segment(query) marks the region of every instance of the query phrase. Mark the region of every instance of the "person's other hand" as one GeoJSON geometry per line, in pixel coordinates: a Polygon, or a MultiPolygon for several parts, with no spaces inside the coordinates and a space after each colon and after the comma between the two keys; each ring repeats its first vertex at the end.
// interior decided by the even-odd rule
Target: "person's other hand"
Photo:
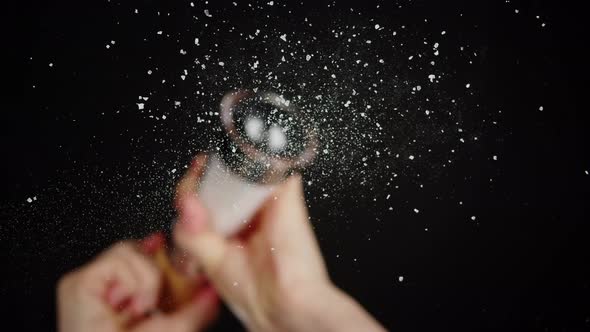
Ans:
{"type": "Polygon", "coordinates": [[[293,176],[276,190],[242,233],[229,239],[213,231],[207,221],[207,210],[198,199],[195,189],[204,166],[205,158],[201,156],[196,158],[191,167],[178,185],[176,203],[180,217],[173,233],[175,242],[199,263],[213,286],[239,319],[252,331],[382,331],[382,327],[353,300],[334,286],[330,280],[316,240],[309,222],[300,177],[293,176]]]}
{"type": "Polygon", "coordinates": [[[211,288],[204,288],[197,293],[192,301],[177,311],[169,314],[157,313],[157,306],[162,280],[161,273],[146,254],[153,251],[154,236],[145,239],[140,245],[131,241],[122,242],[113,246],[86,265],[63,276],[59,282],[57,289],[58,329],[62,332],[94,331],[98,332],[133,331],[142,332],[155,331],[186,332],[200,330],[210,323],[218,311],[218,301],[215,291],[211,288]]]}

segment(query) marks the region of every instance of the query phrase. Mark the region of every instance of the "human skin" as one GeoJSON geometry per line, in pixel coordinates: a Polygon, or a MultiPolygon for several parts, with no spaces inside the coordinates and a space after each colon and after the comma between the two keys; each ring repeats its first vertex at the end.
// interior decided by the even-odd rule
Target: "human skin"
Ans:
{"type": "MultiPolygon", "coordinates": [[[[59,282],[57,293],[58,301],[58,327],[61,332],[93,331],[168,331],[175,332],[203,330],[215,318],[218,308],[217,293],[250,331],[264,332],[269,331],[385,331],[382,327],[353,299],[336,287],[330,280],[309,220],[299,175],[292,176],[274,192],[243,232],[229,239],[213,231],[207,216],[207,210],[200,202],[195,189],[205,165],[205,156],[196,158],[178,185],[175,201],[179,219],[172,234],[176,250],[189,259],[188,266],[199,266],[210,285],[196,289],[193,299],[171,313],[149,314],[157,311],[164,281],[163,270],[156,266],[153,255],[164,244],[161,236],[153,235],[140,242],[127,241],[117,244],[86,265],[65,275],[59,282]]],[[[204,276],[198,275],[191,280],[202,282],[204,276]]]]}
{"type": "Polygon", "coordinates": [[[219,305],[217,295],[212,288],[203,288],[194,294],[192,300],[174,312],[153,314],[157,309],[163,278],[162,274],[150,256],[161,243],[157,235],[149,237],[141,242],[127,241],[116,244],[85,265],[63,276],[58,283],[57,292],[58,330],[62,332],[78,332],[82,331],[101,332],[129,331],[136,332],[168,331],[175,332],[186,332],[204,329],[216,316],[219,305]]]}
{"type": "Polygon", "coordinates": [[[294,175],[278,188],[262,207],[246,229],[238,236],[227,238],[213,231],[207,217],[207,210],[200,202],[195,189],[205,165],[205,157],[201,156],[196,158],[178,186],[176,201],[179,218],[173,232],[175,244],[196,260],[213,286],[225,302],[250,331],[384,331],[383,327],[366,312],[357,302],[333,285],[329,277],[308,217],[300,176],[294,175]]]}

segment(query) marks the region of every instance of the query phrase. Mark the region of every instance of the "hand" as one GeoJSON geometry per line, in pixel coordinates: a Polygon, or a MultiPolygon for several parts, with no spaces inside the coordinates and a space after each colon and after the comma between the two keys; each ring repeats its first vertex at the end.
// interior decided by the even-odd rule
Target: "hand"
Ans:
{"type": "MultiPolygon", "coordinates": [[[[61,332],[98,331],[102,332],[131,331],[141,332],[156,331],[187,332],[203,329],[216,316],[218,305],[216,294],[211,288],[200,289],[192,301],[177,311],[169,314],[156,313],[162,279],[161,273],[150,258],[141,252],[137,243],[126,241],[115,245],[103,253],[93,261],[61,278],[57,288],[58,327],[61,332]]],[[[153,252],[153,237],[143,241],[143,252],[153,252]]]]}
{"type": "Polygon", "coordinates": [[[179,220],[174,230],[174,239],[177,245],[198,261],[211,283],[239,319],[252,331],[383,331],[382,327],[352,299],[332,285],[308,219],[300,177],[294,175],[272,195],[242,234],[228,239],[212,231],[208,224],[206,208],[200,203],[194,189],[202,172],[205,160],[202,155],[196,159],[178,186],[176,204],[179,214],[179,220]]]}

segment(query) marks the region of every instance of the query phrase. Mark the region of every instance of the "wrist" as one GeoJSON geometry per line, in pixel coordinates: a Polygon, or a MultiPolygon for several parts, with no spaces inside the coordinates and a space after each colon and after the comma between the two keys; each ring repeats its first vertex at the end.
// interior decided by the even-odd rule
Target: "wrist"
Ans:
{"type": "Polygon", "coordinates": [[[366,312],[354,299],[331,283],[328,283],[309,290],[309,292],[301,292],[294,303],[292,312],[289,316],[284,318],[291,325],[286,329],[291,332],[315,330],[328,332],[337,331],[384,331],[383,327],[366,312]]]}

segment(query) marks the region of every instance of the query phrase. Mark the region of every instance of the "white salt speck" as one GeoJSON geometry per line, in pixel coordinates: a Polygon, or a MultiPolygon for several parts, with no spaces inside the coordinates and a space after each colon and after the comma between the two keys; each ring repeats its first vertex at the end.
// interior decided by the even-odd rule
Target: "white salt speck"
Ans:
{"type": "Polygon", "coordinates": [[[268,4],[269,6],[273,6],[274,5],[274,1],[272,1],[268,2],[268,4]]]}
{"type": "Polygon", "coordinates": [[[417,87],[416,85],[416,90],[419,91],[421,91],[421,87],[419,84],[417,87]]]}
{"type": "Polygon", "coordinates": [[[281,39],[286,42],[287,41],[287,37],[286,39],[287,35],[285,34],[284,34],[280,36],[280,40],[281,39]]]}
{"type": "Polygon", "coordinates": [[[408,158],[408,159],[413,160],[416,158],[412,155],[411,154],[408,158]]]}
{"type": "Polygon", "coordinates": [[[167,118],[166,115],[162,115],[162,119],[165,120],[167,118]]]}
{"type": "Polygon", "coordinates": [[[497,155],[495,155],[492,157],[494,161],[498,160],[498,159],[497,155]]]}
{"type": "Polygon", "coordinates": [[[419,210],[415,208],[414,209],[413,211],[416,213],[419,213],[419,210]]]}
{"type": "Polygon", "coordinates": [[[207,8],[206,10],[205,8],[204,13],[207,17],[212,17],[212,16],[207,8]]]}
{"type": "Polygon", "coordinates": [[[371,40],[367,40],[366,42],[367,44],[371,44],[373,42],[371,40]]]}
{"type": "Polygon", "coordinates": [[[469,89],[471,85],[469,84],[471,83],[467,83],[466,85],[466,89],[467,87],[469,89]]]}
{"type": "Polygon", "coordinates": [[[471,220],[474,221],[476,220],[476,216],[471,216],[471,220]]]}
{"type": "Polygon", "coordinates": [[[589,175],[589,171],[587,170],[585,170],[585,174],[588,175],[589,175]]]}
{"type": "Polygon", "coordinates": [[[148,70],[147,73],[149,75],[153,74],[152,73],[152,70],[148,70]]]}
{"type": "Polygon", "coordinates": [[[195,38],[194,43],[195,45],[199,46],[199,38],[195,38]]]}
{"type": "Polygon", "coordinates": [[[377,23],[375,26],[375,30],[376,28],[378,30],[380,27],[379,23],[378,25],[377,23]]]}
{"type": "Polygon", "coordinates": [[[139,110],[143,110],[144,108],[144,103],[137,103],[138,108],[139,110]]]}
{"type": "Polygon", "coordinates": [[[429,115],[430,113],[429,109],[428,111],[427,109],[425,112],[426,115],[429,115]]]}
{"type": "Polygon", "coordinates": [[[178,170],[175,168],[171,170],[171,173],[174,173],[178,170]]]}
{"type": "Polygon", "coordinates": [[[403,276],[399,276],[398,279],[399,282],[403,282],[404,278],[403,276]]]}
{"type": "Polygon", "coordinates": [[[441,34],[441,35],[445,35],[446,33],[446,31],[442,31],[441,34]]]}
{"type": "Polygon", "coordinates": [[[436,77],[434,74],[430,74],[428,77],[430,81],[430,82],[434,82],[434,81],[436,77]]]}
{"type": "Polygon", "coordinates": [[[312,56],[310,55],[306,55],[306,61],[309,61],[310,60],[312,56]]]}
{"type": "Polygon", "coordinates": [[[224,66],[224,62],[219,61],[221,62],[217,63],[220,65],[218,66],[224,66]]]}
{"type": "Polygon", "coordinates": [[[518,15],[519,11],[518,9],[517,9],[515,9],[515,13],[517,13],[518,15]]]}
{"type": "Polygon", "coordinates": [[[27,202],[30,203],[34,202],[33,201],[33,199],[29,197],[28,199],[27,197],[27,202]]]}
{"type": "Polygon", "coordinates": [[[158,31],[157,32],[158,35],[162,35],[163,32],[160,30],[158,31]]]}
{"type": "Polygon", "coordinates": [[[49,67],[53,67],[53,63],[49,63],[49,67]]]}
{"type": "Polygon", "coordinates": [[[344,105],[345,107],[349,107],[351,103],[351,102],[349,99],[344,105]]]}
{"type": "Polygon", "coordinates": [[[544,109],[543,105],[542,107],[541,105],[539,108],[539,111],[543,111],[544,109]]]}
{"type": "Polygon", "coordinates": [[[174,101],[174,105],[176,106],[180,106],[181,104],[181,102],[179,101],[174,101]]]}

